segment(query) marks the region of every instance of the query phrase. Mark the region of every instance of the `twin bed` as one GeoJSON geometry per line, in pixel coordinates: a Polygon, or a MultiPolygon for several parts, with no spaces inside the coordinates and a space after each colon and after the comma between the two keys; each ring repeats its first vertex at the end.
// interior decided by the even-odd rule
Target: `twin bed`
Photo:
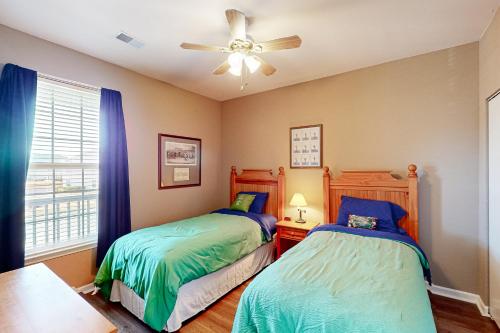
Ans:
{"type": "MultiPolygon", "coordinates": [[[[344,171],[340,177],[332,180],[327,167],[323,175],[325,224],[312,230],[308,237],[259,274],[246,289],[241,298],[233,325],[234,332],[436,332],[424,278],[430,279],[429,265],[425,255],[418,245],[418,197],[416,167],[410,164],[408,179],[397,179],[388,171],[344,171]],[[346,213],[346,198],[368,199],[368,211],[371,203],[391,203],[391,209],[402,208],[404,213],[397,218],[397,230],[370,230],[337,225],[338,217],[346,213]]],[[[96,284],[111,301],[119,301],[129,310],[156,330],[175,331],[181,327],[182,322],[205,308],[230,290],[260,271],[273,261],[274,244],[272,240],[273,222],[283,218],[284,202],[284,173],[282,167],[275,178],[270,170],[245,170],[238,176],[233,166],[231,173],[231,202],[241,192],[269,192],[262,221],[257,217],[220,210],[207,215],[137,231],[118,240],[108,252],[96,278],[96,284]]]]}
{"type": "Polygon", "coordinates": [[[385,332],[431,333],[436,331],[424,278],[430,279],[429,265],[425,255],[416,242],[418,238],[418,200],[416,166],[410,164],[408,179],[397,179],[388,171],[344,171],[339,178],[331,180],[328,168],[324,168],[324,206],[325,224],[312,230],[302,242],[287,252],[255,278],[242,294],[233,325],[233,332],[385,332]],[[348,208],[354,213],[372,217],[373,206],[389,208],[391,216],[398,215],[395,230],[387,231],[381,227],[374,230],[337,225],[348,208]],[[347,206],[352,202],[362,202],[361,207],[347,206]]]}
{"type": "Polygon", "coordinates": [[[274,244],[273,235],[276,221],[283,218],[284,211],[285,181],[284,169],[280,168],[277,176],[273,175],[272,170],[244,169],[239,176],[232,166],[230,180],[230,202],[234,201],[239,192],[259,192],[268,194],[262,214],[237,212],[223,209],[201,216],[135,231],[118,239],[109,249],[99,270],[94,283],[109,300],[120,303],[132,313],[157,331],[165,330],[170,332],[180,329],[182,322],[197,314],[235,287],[239,285],[272,263],[274,255],[274,244]]]}

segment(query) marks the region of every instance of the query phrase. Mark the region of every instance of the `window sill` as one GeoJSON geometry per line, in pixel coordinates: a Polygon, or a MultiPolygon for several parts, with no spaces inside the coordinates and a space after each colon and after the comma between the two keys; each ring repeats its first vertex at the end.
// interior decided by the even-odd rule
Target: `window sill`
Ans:
{"type": "Polygon", "coordinates": [[[30,265],[42,262],[48,260],[91,249],[96,248],[97,246],[97,240],[94,238],[82,242],[66,244],[62,246],[47,248],[39,250],[35,252],[31,252],[26,253],[25,258],[25,265],[30,265]]]}

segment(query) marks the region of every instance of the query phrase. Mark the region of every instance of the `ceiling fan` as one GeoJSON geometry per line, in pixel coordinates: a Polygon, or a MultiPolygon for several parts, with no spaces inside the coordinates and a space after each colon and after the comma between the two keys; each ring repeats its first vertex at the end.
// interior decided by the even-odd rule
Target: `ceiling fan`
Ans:
{"type": "Polygon", "coordinates": [[[245,86],[244,82],[249,73],[255,73],[259,68],[264,75],[269,76],[275,73],[276,68],[264,61],[258,54],[287,49],[291,49],[300,47],[301,43],[300,37],[296,35],[263,42],[256,42],[246,33],[246,16],[241,12],[234,9],[229,9],[225,11],[232,38],[227,47],[213,46],[189,43],[182,43],[180,46],[185,49],[204,51],[213,51],[225,53],[230,53],[227,59],[212,72],[216,75],[222,75],[229,71],[233,75],[242,77],[241,91],[245,86]]]}

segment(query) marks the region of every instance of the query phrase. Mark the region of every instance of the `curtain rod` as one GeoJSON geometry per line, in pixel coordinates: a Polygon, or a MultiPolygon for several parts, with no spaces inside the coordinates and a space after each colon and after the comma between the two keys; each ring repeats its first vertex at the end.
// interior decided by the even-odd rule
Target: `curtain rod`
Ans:
{"type": "Polygon", "coordinates": [[[67,84],[70,85],[98,92],[101,90],[99,87],[97,87],[90,85],[85,84],[61,78],[46,74],[41,73],[37,73],[38,77],[49,80],[67,84]]]}

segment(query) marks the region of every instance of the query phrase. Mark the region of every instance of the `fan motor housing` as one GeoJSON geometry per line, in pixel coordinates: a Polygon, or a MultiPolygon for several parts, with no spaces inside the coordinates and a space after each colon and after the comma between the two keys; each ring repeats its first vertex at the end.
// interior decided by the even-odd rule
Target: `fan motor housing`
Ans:
{"type": "Polygon", "coordinates": [[[254,47],[254,45],[252,41],[247,39],[248,40],[234,39],[229,45],[229,49],[232,51],[243,51],[247,52],[252,50],[254,47]]]}

